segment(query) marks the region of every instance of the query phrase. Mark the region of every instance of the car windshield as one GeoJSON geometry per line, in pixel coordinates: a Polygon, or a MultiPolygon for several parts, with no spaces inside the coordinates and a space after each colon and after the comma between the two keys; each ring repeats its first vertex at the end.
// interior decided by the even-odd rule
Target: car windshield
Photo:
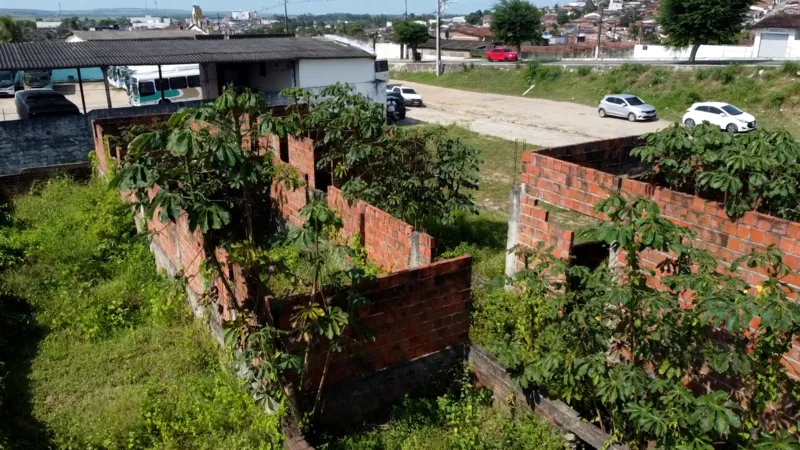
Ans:
{"type": "Polygon", "coordinates": [[[629,105],[633,106],[637,106],[645,104],[646,103],[639,98],[637,97],[628,97],[624,99],[628,102],[629,105]]]}
{"type": "Polygon", "coordinates": [[[721,106],[723,110],[730,115],[734,116],[739,115],[744,113],[740,110],[734,106],[730,105],[721,106]]]}
{"type": "Polygon", "coordinates": [[[413,89],[409,88],[403,88],[402,91],[403,93],[410,94],[416,94],[416,93],[413,89]]]}
{"type": "Polygon", "coordinates": [[[514,52],[510,49],[507,48],[502,50],[506,53],[510,53],[514,52]]]}
{"type": "Polygon", "coordinates": [[[0,86],[5,87],[5,86],[9,86],[11,85],[13,80],[12,78],[12,74],[9,72],[0,72],[0,86]]]}

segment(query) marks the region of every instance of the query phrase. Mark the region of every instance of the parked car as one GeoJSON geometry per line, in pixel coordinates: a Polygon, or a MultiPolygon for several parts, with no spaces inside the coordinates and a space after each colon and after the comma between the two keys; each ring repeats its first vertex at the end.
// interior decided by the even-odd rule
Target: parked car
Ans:
{"type": "Polygon", "coordinates": [[[656,109],[654,106],[647,103],[638,97],[630,94],[615,94],[603,97],[598,107],[598,113],[600,117],[614,116],[626,118],[632,122],[639,120],[652,120],[657,118],[656,109]]]}
{"type": "Polygon", "coordinates": [[[686,112],[682,119],[682,123],[689,128],[701,123],[706,122],[719,126],[723,130],[733,133],[750,131],[756,129],[756,121],[755,117],[727,103],[717,102],[703,102],[693,104],[686,112]]]}
{"type": "Polygon", "coordinates": [[[414,89],[406,86],[399,85],[393,85],[390,90],[395,93],[399,94],[402,98],[405,106],[423,106],[423,99],[421,95],[417,93],[414,89]]]}
{"type": "Polygon", "coordinates": [[[31,119],[43,117],[57,116],[76,115],[80,114],[78,107],[67,99],[64,95],[51,90],[24,90],[15,93],[15,106],[20,119],[31,119]]]}
{"type": "Polygon", "coordinates": [[[402,97],[399,93],[387,90],[387,104],[392,101],[394,101],[395,112],[399,120],[405,119],[406,115],[406,110],[405,103],[402,97]]]}
{"type": "Polygon", "coordinates": [[[510,62],[518,62],[518,53],[509,48],[502,47],[500,48],[495,48],[490,50],[486,53],[486,57],[488,61],[492,62],[503,61],[510,62]]]}

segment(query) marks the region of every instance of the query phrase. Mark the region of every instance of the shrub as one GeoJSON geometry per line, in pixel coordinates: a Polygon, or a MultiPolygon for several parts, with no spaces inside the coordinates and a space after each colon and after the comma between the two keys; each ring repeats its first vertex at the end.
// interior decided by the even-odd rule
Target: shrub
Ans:
{"type": "Polygon", "coordinates": [[[776,109],[781,107],[786,100],[786,96],[780,92],[772,93],[769,98],[768,101],[769,106],[776,109]]]}
{"type": "Polygon", "coordinates": [[[584,77],[592,73],[592,67],[590,66],[579,66],[577,69],[577,74],[582,77],[584,77]]]}
{"type": "Polygon", "coordinates": [[[710,77],[712,73],[709,69],[697,69],[695,72],[695,76],[696,80],[700,81],[704,81],[710,77]]]}
{"type": "Polygon", "coordinates": [[[781,70],[782,72],[793,76],[797,76],[800,71],[800,63],[795,61],[785,61],[781,66],[781,70]]]}
{"type": "Polygon", "coordinates": [[[635,75],[639,75],[648,71],[648,67],[643,64],[639,63],[632,63],[628,62],[621,65],[621,70],[624,72],[635,75]]]}
{"type": "Polygon", "coordinates": [[[741,71],[741,65],[737,64],[730,64],[724,68],[718,69],[713,70],[713,76],[715,80],[719,81],[723,84],[728,84],[732,82],[737,78],[741,71]]]}
{"type": "Polygon", "coordinates": [[[562,74],[562,70],[561,67],[553,65],[543,65],[538,61],[531,61],[528,65],[526,78],[529,84],[531,84],[536,81],[554,81],[560,78],[562,74]]]}
{"type": "Polygon", "coordinates": [[[664,83],[667,79],[669,75],[669,70],[662,68],[657,68],[653,73],[650,79],[650,84],[655,86],[664,83]]]}

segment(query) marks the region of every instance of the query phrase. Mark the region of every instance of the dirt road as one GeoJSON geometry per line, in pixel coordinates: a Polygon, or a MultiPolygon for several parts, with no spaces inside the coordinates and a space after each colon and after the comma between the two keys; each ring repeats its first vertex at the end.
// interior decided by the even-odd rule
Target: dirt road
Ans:
{"type": "Polygon", "coordinates": [[[426,108],[408,108],[407,118],[429,123],[456,124],[475,132],[512,140],[518,140],[545,147],[567,145],[603,139],[642,134],[669,126],[670,122],[666,121],[629,123],[626,119],[608,118],[603,119],[598,116],[596,108],[572,103],[474,92],[403,82],[417,90],[423,96],[426,108]]]}
{"type": "MultiPolygon", "coordinates": [[[[102,82],[84,82],[84,93],[87,111],[94,109],[103,109],[107,108],[107,103],[104,85],[102,82]]],[[[79,90],[77,84],[65,84],[57,84],[53,89],[63,94],[82,111],[82,104],[79,90]]],[[[18,120],[13,97],[0,98],[0,121],[7,120],[18,120]]],[[[110,92],[112,101],[112,107],[118,108],[130,106],[126,92],[123,90],[111,88],[110,92]]]]}

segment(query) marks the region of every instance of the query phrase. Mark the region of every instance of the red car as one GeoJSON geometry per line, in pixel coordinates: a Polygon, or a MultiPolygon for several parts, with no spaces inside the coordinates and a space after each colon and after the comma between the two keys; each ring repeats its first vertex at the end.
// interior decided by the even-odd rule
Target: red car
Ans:
{"type": "Polygon", "coordinates": [[[508,48],[495,48],[490,50],[486,53],[486,57],[488,61],[492,62],[501,61],[509,61],[518,62],[518,53],[508,48]]]}

